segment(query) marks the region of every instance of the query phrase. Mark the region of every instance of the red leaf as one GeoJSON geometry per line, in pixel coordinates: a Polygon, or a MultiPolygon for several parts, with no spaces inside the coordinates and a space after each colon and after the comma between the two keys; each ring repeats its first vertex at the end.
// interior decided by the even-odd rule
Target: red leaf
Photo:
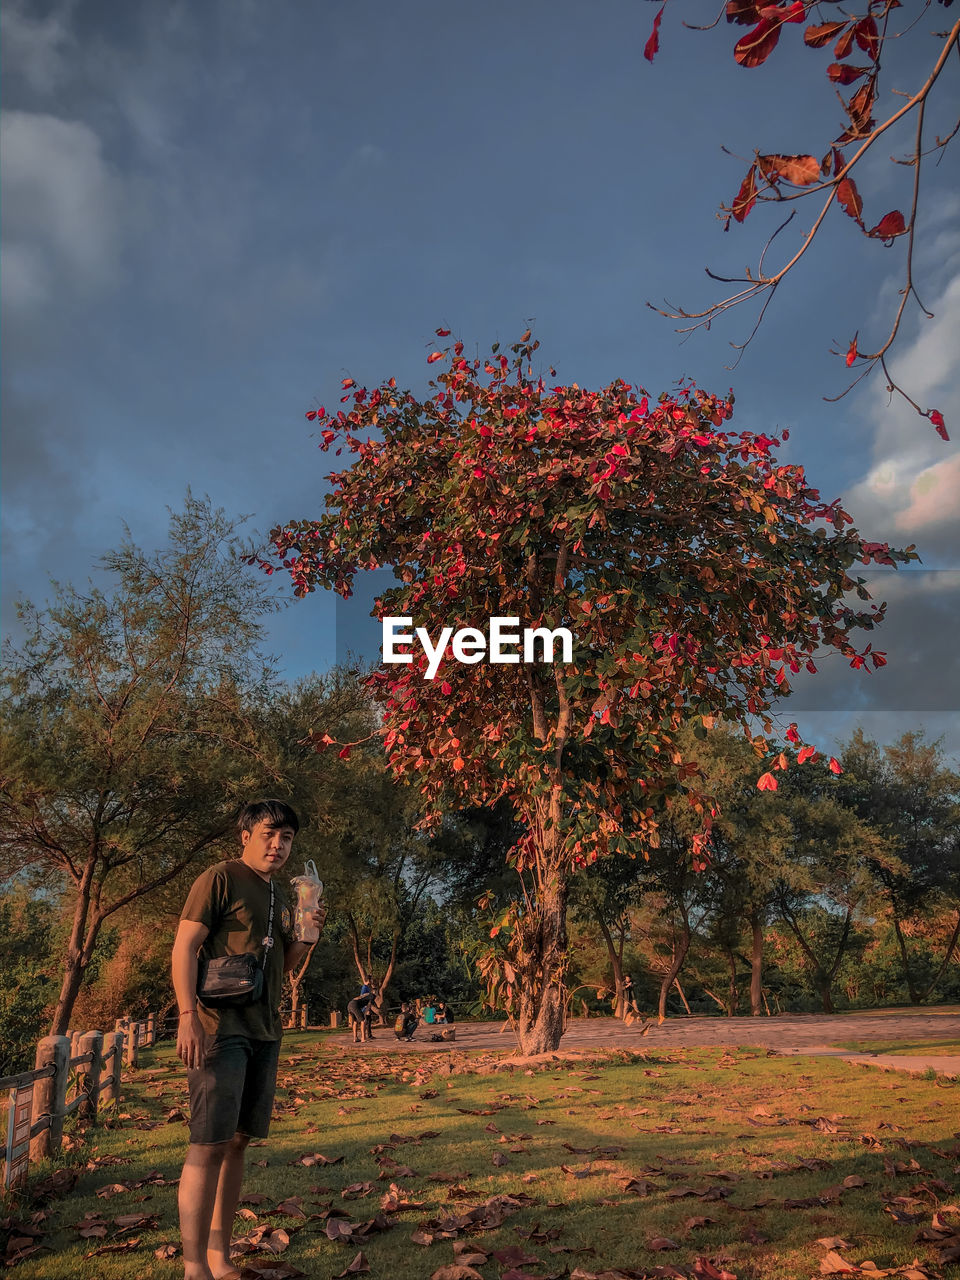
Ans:
{"type": "Polygon", "coordinates": [[[316,411],[313,410],[306,412],[305,417],[309,421],[316,419],[317,415],[316,411]]]}
{"type": "Polygon", "coordinates": [[[776,791],[778,787],[778,783],[773,774],[769,772],[765,772],[759,778],[757,784],[758,789],[764,791],[776,791]]]}
{"type": "Polygon", "coordinates": [[[813,155],[766,155],[757,157],[760,170],[769,181],[775,182],[780,178],[797,186],[805,186],[818,182],[820,177],[820,164],[813,155]]]}
{"type": "Polygon", "coordinates": [[[857,45],[874,61],[878,59],[879,48],[878,30],[874,17],[868,16],[857,22],[853,29],[857,45]]]}
{"type": "Polygon", "coordinates": [[[441,691],[445,696],[449,696],[452,692],[452,686],[448,682],[444,681],[441,686],[441,691]]]}
{"type": "Polygon", "coordinates": [[[443,353],[439,351],[435,351],[428,356],[427,361],[428,364],[434,363],[436,361],[442,359],[443,353]]]}
{"type": "Polygon", "coordinates": [[[837,190],[837,199],[849,216],[862,225],[862,200],[852,179],[844,177],[838,185],[837,190]]]}
{"type": "Polygon", "coordinates": [[[904,233],[906,229],[904,217],[900,211],[895,210],[884,215],[880,222],[867,233],[871,237],[890,242],[894,238],[904,233]]]}
{"type": "Polygon", "coordinates": [[[928,415],[937,432],[943,440],[948,441],[950,438],[946,429],[942,413],[938,410],[932,410],[928,415]]]}
{"type": "Polygon", "coordinates": [[[859,354],[857,348],[857,339],[856,335],[851,342],[846,357],[846,363],[847,367],[852,367],[859,354]]]}
{"type": "Polygon", "coordinates": [[[785,735],[786,740],[794,744],[799,744],[799,737],[796,723],[791,723],[785,735]]]}
{"type": "Polygon", "coordinates": [[[728,23],[737,23],[743,25],[756,24],[760,19],[760,12],[755,0],[727,0],[725,11],[728,23]]]}
{"type": "Polygon", "coordinates": [[[833,37],[846,26],[846,22],[829,22],[816,26],[809,26],[804,33],[804,41],[809,47],[816,48],[824,47],[833,37]]]}
{"type": "Polygon", "coordinates": [[[837,59],[842,59],[849,55],[853,44],[853,30],[849,29],[840,38],[836,44],[834,52],[837,59]]]}
{"type": "Polygon", "coordinates": [[[463,770],[465,766],[465,762],[462,757],[458,757],[453,762],[453,769],[458,772],[463,770]]]}
{"type": "Polygon", "coordinates": [[[438,337],[444,338],[450,335],[451,331],[448,329],[437,329],[435,332],[438,337]]]}
{"type": "Polygon", "coordinates": [[[644,58],[651,63],[659,49],[659,29],[665,7],[665,2],[656,14],[651,33],[644,47],[644,58]]]}
{"type": "Polygon", "coordinates": [[[854,66],[849,64],[834,62],[828,67],[827,72],[828,77],[831,81],[845,86],[853,83],[864,76],[871,73],[871,68],[854,66]]]}
{"type": "Polygon", "coordinates": [[[342,383],[342,388],[346,390],[353,387],[355,385],[355,381],[351,378],[345,378],[342,383]]]}
{"type": "Polygon", "coordinates": [[[871,114],[875,100],[874,83],[872,77],[870,82],[862,86],[844,106],[852,122],[852,128],[846,131],[840,141],[852,140],[863,136],[868,133],[873,124],[871,114]]]}
{"type": "Polygon", "coordinates": [[[351,749],[349,745],[347,745],[341,749],[341,750],[338,754],[340,759],[347,759],[350,757],[351,749]]]}
{"type": "Polygon", "coordinates": [[[756,166],[754,164],[748,171],[734,200],[731,211],[735,220],[742,223],[754,206],[756,202],[757,191],[755,179],[756,166]]]}
{"type": "Polygon", "coordinates": [[[797,757],[798,763],[802,764],[808,759],[812,759],[816,757],[817,754],[816,749],[811,746],[805,746],[800,749],[797,757]]]}
{"type": "Polygon", "coordinates": [[[829,763],[829,768],[835,775],[839,775],[843,773],[843,769],[839,763],[835,758],[831,757],[829,763]]]}
{"type": "Polygon", "coordinates": [[[764,63],[778,43],[782,22],[762,17],[756,27],[737,42],[734,52],[734,58],[739,65],[747,67],[755,67],[764,63]]]}

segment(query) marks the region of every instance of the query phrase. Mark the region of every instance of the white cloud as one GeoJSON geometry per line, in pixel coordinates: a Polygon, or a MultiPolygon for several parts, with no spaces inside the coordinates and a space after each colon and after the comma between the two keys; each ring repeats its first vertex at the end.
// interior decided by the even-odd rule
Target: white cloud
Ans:
{"type": "Polygon", "coordinates": [[[115,272],[121,221],[121,183],[104,159],[98,136],[85,124],[44,114],[10,111],[0,115],[0,167],[4,196],[3,241],[4,267],[2,280],[5,304],[16,307],[35,306],[56,296],[65,284],[97,288],[110,281],[115,272]]]}
{"type": "Polygon", "coordinates": [[[898,397],[890,404],[882,381],[876,381],[861,400],[866,414],[877,424],[871,465],[862,479],[847,492],[845,505],[866,537],[900,544],[916,542],[925,558],[946,558],[956,564],[960,545],[960,373],[957,361],[957,335],[960,330],[960,275],[956,275],[930,305],[935,318],[923,321],[917,338],[891,361],[892,375],[924,409],[938,408],[943,414],[952,440],[943,442],[929,423],[898,397]]]}

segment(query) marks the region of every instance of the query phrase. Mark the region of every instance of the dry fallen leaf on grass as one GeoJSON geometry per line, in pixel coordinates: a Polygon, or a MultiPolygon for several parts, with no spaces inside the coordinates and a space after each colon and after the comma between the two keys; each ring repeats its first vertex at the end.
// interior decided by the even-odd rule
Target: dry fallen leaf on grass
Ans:
{"type": "Polygon", "coordinates": [[[335,1280],[344,1280],[345,1277],[356,1274],[370,1272],[370,1267],[367,1258],[361,1250],[341,1273],[336,1273],[335,1280]]]}
{"type": "Polygon", "coordinates": [[[850,1263],[834,1250],[829,1250],[820,1261],[820,1272],[825,1275],[858,1274],[860,1270],[858,1266],[850,1263]]]}

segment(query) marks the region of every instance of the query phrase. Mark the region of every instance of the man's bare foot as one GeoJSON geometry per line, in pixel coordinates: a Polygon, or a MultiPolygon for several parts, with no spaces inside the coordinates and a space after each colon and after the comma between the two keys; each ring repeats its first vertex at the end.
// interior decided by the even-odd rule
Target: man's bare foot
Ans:
{"type": "Polygon", "coordinates": [[[208,1254],[208,1261],[209,1273],[213,1280],[240,1280],[240,1272],[231,1262],[220,1257],[208,1254]]]}

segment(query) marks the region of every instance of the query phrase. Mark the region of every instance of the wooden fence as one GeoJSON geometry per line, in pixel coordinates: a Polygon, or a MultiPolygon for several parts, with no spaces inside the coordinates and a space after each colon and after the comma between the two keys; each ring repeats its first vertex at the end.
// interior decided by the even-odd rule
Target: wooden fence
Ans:
{"type": "Polygon", "coordinates": [[[60,1151],[65,1119],[75,1112],[87,1122],[96,1125],[99,1107],[120,1101],[123,1066],[137,1066],[139,1049],[156,1043],[156,1018],[152,1013],[146,1020],[118,1019],[113,1033],[98,1031],[44,1037],[37,1046],[35,1069],[0,1080],[0,1090],[8,1093],[7,1129],[4,1156],[3,1191],[25,1184],[30,1161],[51,1157],[60,1151]]]}

